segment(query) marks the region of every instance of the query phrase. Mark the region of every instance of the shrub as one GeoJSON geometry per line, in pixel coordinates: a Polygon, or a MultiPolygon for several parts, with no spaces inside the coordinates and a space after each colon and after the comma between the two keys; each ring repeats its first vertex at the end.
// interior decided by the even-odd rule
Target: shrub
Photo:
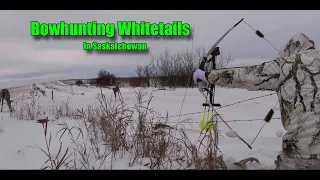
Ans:
{"type": "Polygon", "coordinates": [[[116,79],[115,75],[110,73],[105,70],[101,69],[98,74],[97,83],[98,85],[103,86],[111,86],[115,84],[116,84],[116,79]]]}
{"type": "Polygon", "coordinates": [[[83,81],[78,79],[79,80],[76,80],[75,84],[78,85],[78,86],[83,84],[83,81]]]}
{"type": "Polygon", "coordinates": [[[149,87],[149,79],[145,77],[133,77],[128,80],[129,81],[129,85],[132,87],[149,87]]]}

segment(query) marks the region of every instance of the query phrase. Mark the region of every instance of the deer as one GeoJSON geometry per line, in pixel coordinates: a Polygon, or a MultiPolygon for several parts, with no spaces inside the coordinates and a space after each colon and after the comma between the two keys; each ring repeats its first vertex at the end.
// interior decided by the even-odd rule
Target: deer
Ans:
{"type": "Polygon", "coordinates": [[[10,112],[12,112],[12,108],[11,103],[13,102],[10,98],[10,94],[8,90],[9,89],[2,89],[0,92],[1,109],[1,113],[3,110],[3,106],[4,100],[6,101],[9,108],[10,112]]]}
{"type": "Polygon", "coordinates": [[[119,85],[117,85],[113,88],[112,88],[115,98],[116,101],[116,96],[118,92],[119,98],[120,100],[120,98],[123,99],[120,91],[119,85]]]}

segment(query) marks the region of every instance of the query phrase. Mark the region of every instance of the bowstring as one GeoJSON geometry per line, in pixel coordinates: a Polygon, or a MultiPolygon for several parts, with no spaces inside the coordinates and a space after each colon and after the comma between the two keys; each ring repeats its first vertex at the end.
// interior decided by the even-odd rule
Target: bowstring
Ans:
{"type": "MultiPolygon", "coordinates": [[[[182,103],[180,109],[179,113],[178,122],[180,121],[181,114],[182,110],[185,100],[186,95],[188,88],[188,87],[190,84],[190,78],[192,75],[191,73],[188,78],[187,85],[187,87],[186,87],[182,103]]],[[[192,30],[192,34],[191,38],[192,36],[191,49],[191,56],[193,59],[193,52],[194,40],[194,36],[193,38],[194,34],[194,26],[192,30]]]]}

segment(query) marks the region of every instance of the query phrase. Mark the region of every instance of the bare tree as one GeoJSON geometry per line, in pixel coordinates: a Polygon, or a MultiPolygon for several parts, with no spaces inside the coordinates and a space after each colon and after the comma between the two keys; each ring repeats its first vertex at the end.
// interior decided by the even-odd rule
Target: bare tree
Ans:
{"type": "Polygon", "coordinates": [[[218,69],[220,68],[224,68],[229,64],[234,61],[234,60],[231,55],[229,52],[229,54],[225,56],[221,53],[221,55],[217,57],[217,61],[216,64],[218,69]]]}
{"type": "Polygon", "coordinates": [[[116,76],[113,74],[112,74],[105,70],[101,69],[98,74],[97,83],[99,85],[104,86],[108,86],[112,85],[116,83],[116,76]]]}
{"type": "Polygon", "coordinates": [[[138,64],[136,68],[136,73],[138,77],[144,77],[144,71],[143,71],[145,67],[141,65],[138,64]]]}

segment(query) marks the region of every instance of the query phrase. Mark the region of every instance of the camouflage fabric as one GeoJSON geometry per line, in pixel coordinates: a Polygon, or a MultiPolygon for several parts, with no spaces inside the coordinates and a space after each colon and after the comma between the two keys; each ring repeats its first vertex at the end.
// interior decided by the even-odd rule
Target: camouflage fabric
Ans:
{"type": "Polygon", "coordinates": [[[317,87],[320,83],[320,52],[315,49],[315,43],[305,35],[300,33],[291,38],[280,50],[280,57],[272,61],[266,62],[258,65],[234,68],[229,68],[211,71],[208,76],[208,81],[222,87],[231,88],[241,88],[253,91],[263,90],[276,91],[278,95],[281,113],[282,124],[287,133],[283,136],[282,143],[282,150],[278,159],[275,163],[278,165],[278,169],[320,169],[320,162],[319,158],[320,154],[320,92],[317,87]]]}

